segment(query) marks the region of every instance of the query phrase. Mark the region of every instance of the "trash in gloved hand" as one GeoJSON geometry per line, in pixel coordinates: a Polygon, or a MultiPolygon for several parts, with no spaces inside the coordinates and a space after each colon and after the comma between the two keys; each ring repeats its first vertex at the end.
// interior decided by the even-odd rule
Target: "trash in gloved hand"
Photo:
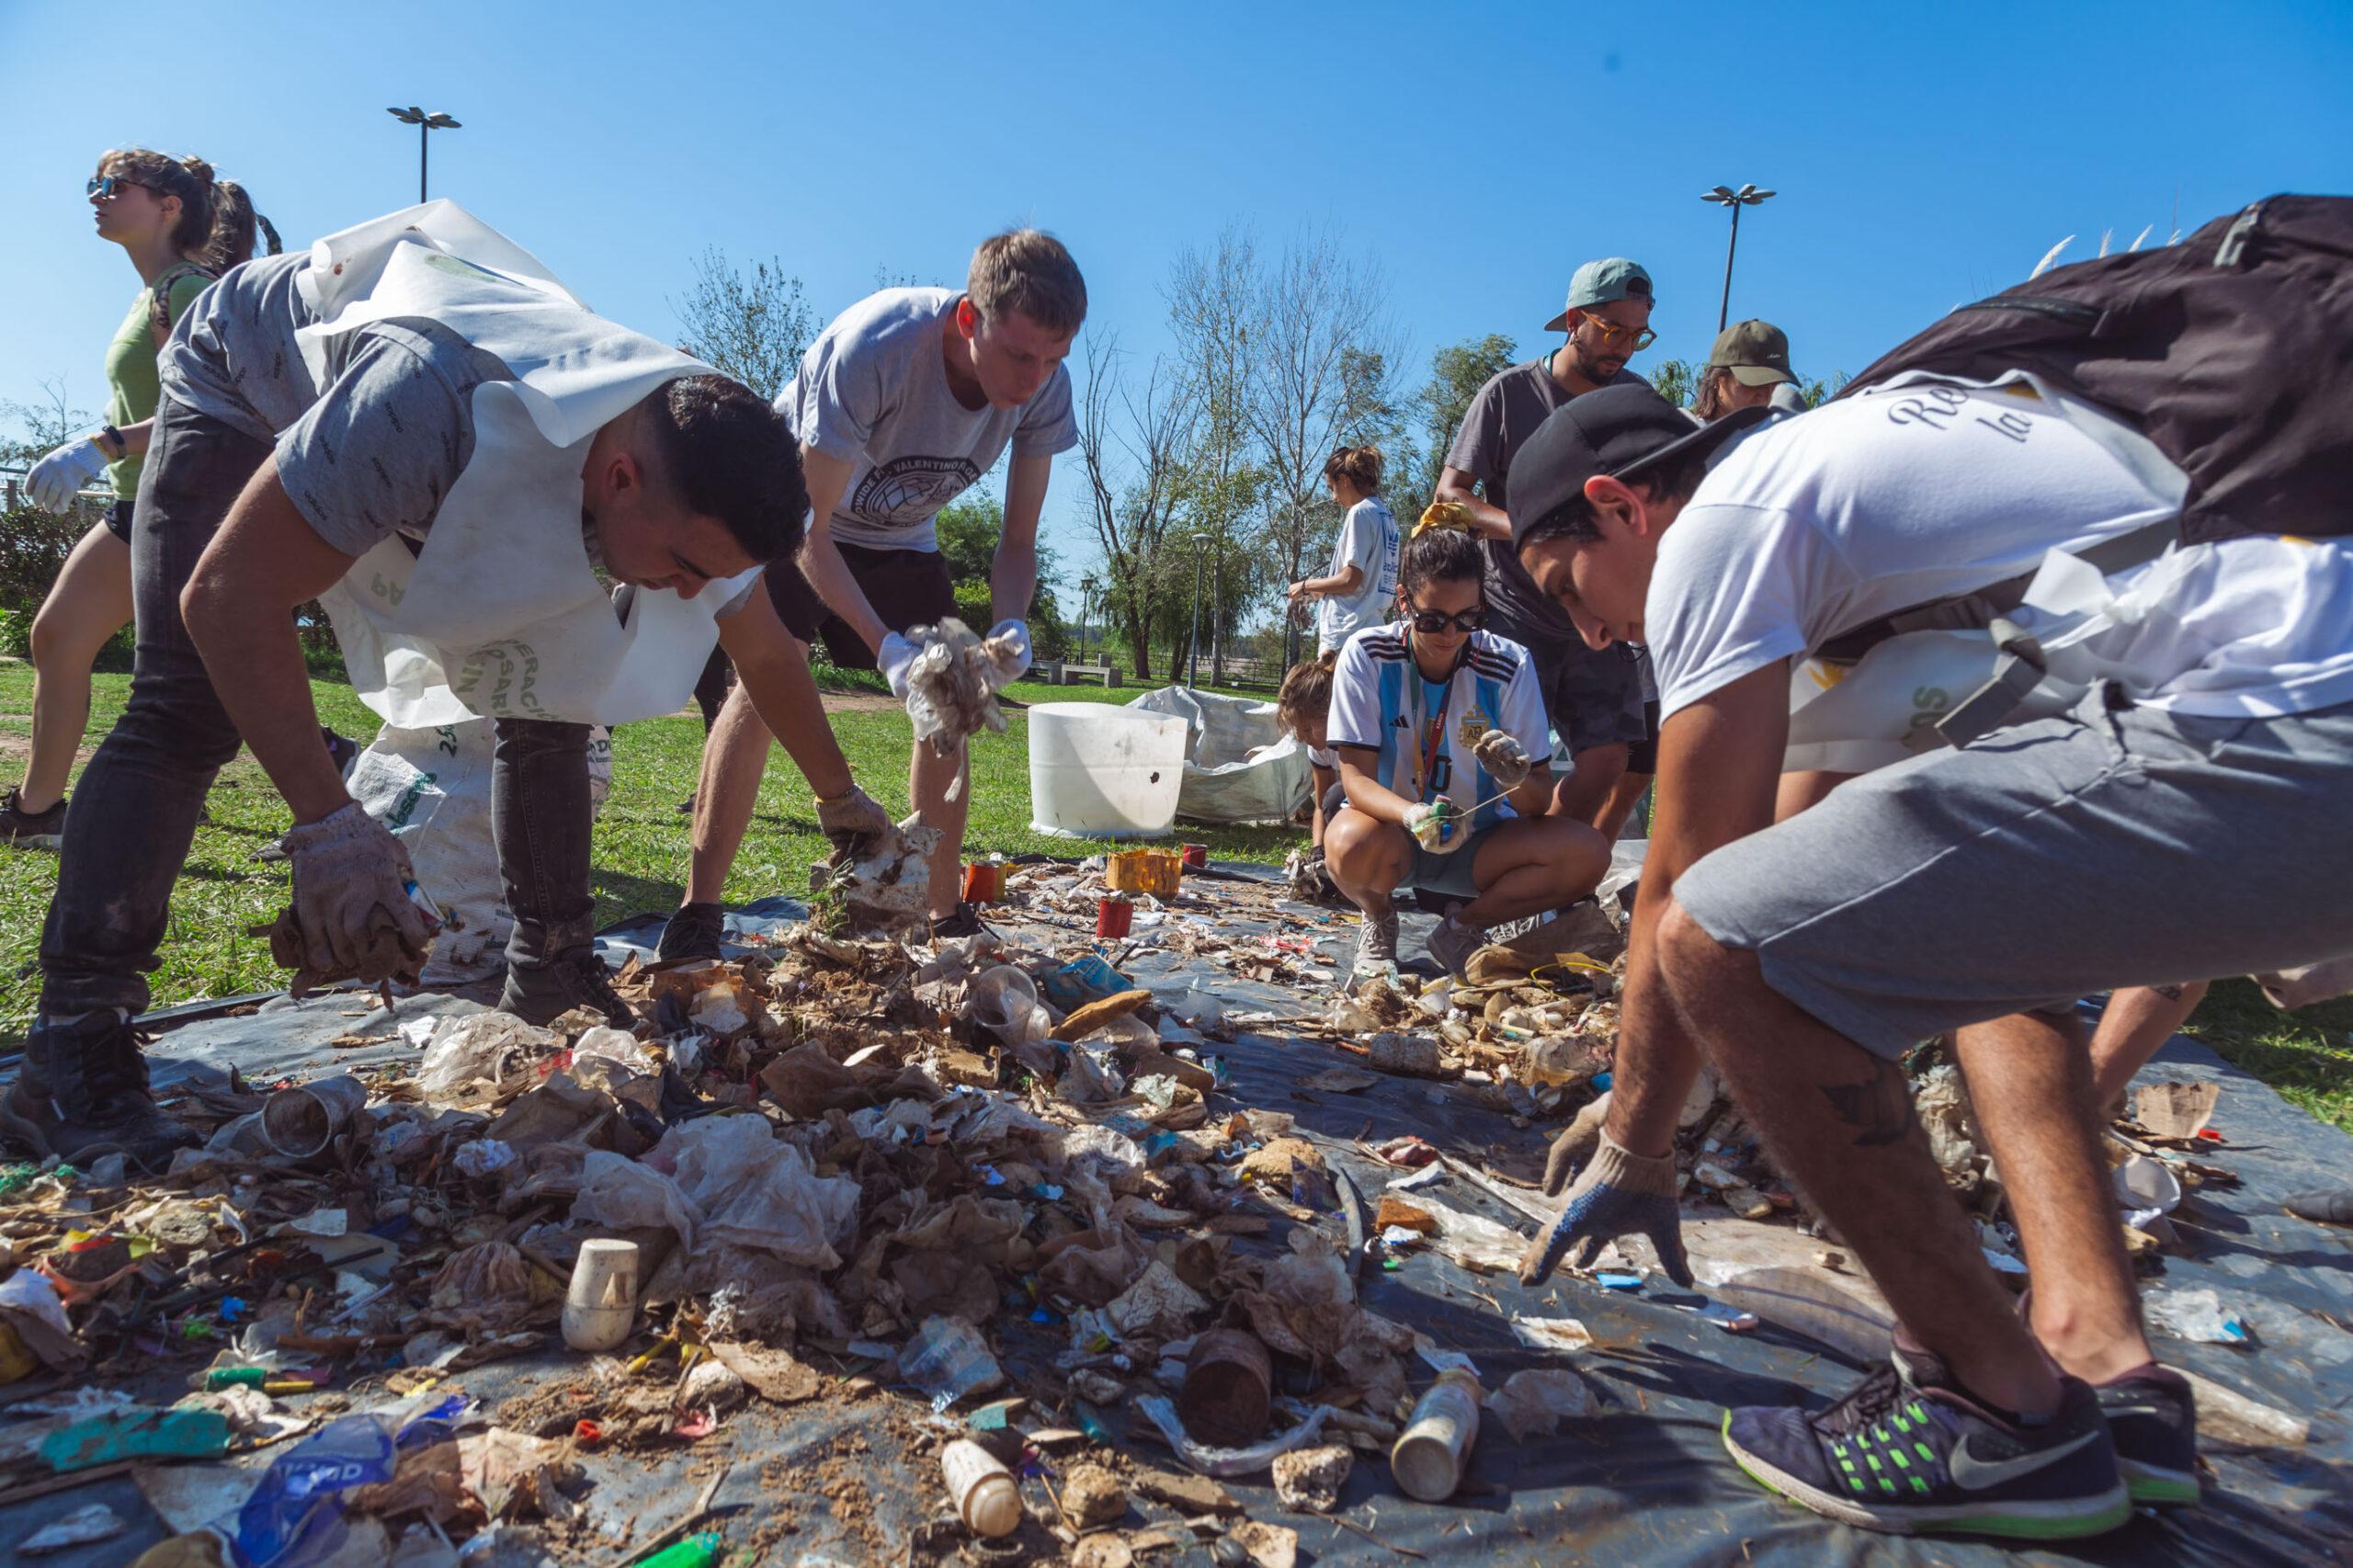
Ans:
{"type": "Polygon", "coordinates": [[[1435,802],[1419,804],[1409,809],[1404,824],[1423,849],[1435,853],[1447,853],[1460,847],[1466,838],[1462,818],[1451,801],[1442,798],[1435,802]]]}
{"type": "MultiPolygon", "coordinates": [[[[1001,733],[1007,726],[995,695],[1018,676],[1026,661],[1015,637],[1006,632],[983,640],[952,616],[933,626],[914,627],[905,636],[918,650],[908,670],[906,705],[917,740],[928,743],[937,756],[954,756],[970,737],[985,728],[1001,733]]],[[[949,790],[950,800],[961,790],[961,778],[949,790]]]]}
{"type": "MultiPolygon", "coordinates": [[[[288,988],[290,995],[300,999],[312,990],[357,979],[372,984],[389,982],[414,986],[430,949],[412,951],[391,915],[380,908],[371,913],[366,933],[367,943],[358,963],[350,969],[312,967],[294,908],[288,906],[270,923],[249,926],[245,934],[268,939],[273,962],[294,972],[288,988]]],[[[438,929],[439,918],[429,899],[412,882],[408,885],[414,903],[427,914],[433,928],[438,929]]]]}
{"type": "Polygon", "coordinates": [[[1490,728],[1472,747],[1474,756],[1499,787],[1507,790],[1515,788],[1526,780],[1533,767],[1532,760],[1515,736],[1506,731],[1490,728]]]}

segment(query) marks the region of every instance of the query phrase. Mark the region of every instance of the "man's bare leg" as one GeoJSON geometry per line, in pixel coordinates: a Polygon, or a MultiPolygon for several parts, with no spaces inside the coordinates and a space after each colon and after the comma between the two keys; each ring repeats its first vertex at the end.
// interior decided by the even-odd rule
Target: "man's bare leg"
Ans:
{"type": "Polygon", "coordinates": [[[684,903],[717,904],[722,901],[723,888],[752,818],[773,737],[755,709],[745,687],[739,683],[729,693],[707,739],[703,754],[691,832],[692,856],[684,903]]]}
{"type": "Polygon", "coordinates": [[[939,757],[925,741],[914,744],[910,767],[910,795],[922,825],[938,829],[942,835],[929,860],[929,888],[932,918],[940,919],[955,914],[960,903],[963,843],[970,805],[971,781],[968,777],[953,801],[946,799],[950,787],[968,767],[969,748],[959,748],[952,756],[939,757]]]}
{"type": "Polygon", "coordinates": [[[1724,1085],[1775,1159],[1850,1246],[1907,1329],[1945,1363],[1962,1388],[1995,1406],[2032,1416],[2053,1413],[2061,1402],[2058,1381],[1979,1250],[1977,1234],[1945,1184],[1916,1119],[1901,1065],[1873,1054],[1796,1007],[1764,982],[1755,955],[1722,947],[1674,903],[1660,916],[1660,969],[1674,1000],[1724,1085]]]}
{"type": "Polygon", "coordinates": [[[2091,1044],[2091,1107],[2103,1116],[2119,1101],[2134,1075],[2182,1025],[2206,996],[2211,983],[2201,981],[2177,985],[2139,987],[2115,992],[2102,1015],[2091,1044]]]}
{"type": "Polygon", "coordinates": [[[2125,1252],[2107,1163],[2101,1155],[2092,1112],[2090,1063],[2080,1024],[2040,1015],[2019,1015],[1958,1030],[1957,1054],[2025,1251],[2033,1287],[2031,1309],[2034,1335],[2065,1371],[2096,1385],[2153,1359],[2142,1329],[2132,1273],[2125,1252]]]}
{"type": "Polygon", "coordinates": [[[1629,771],[1621,774],[1592,821],[1606,841],[1614,842],[1621,836],[1627,824],[1654,782],[1654,774],[1629,771]]]}

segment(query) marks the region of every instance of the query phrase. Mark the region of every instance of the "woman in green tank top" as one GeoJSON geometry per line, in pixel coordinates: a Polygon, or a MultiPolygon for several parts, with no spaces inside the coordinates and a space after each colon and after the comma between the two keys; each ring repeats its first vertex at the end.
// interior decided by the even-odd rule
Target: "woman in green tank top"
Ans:
{"type": "Polygon", "coordinates": [[[237,184],[216,179],[209,164],[138,148],[106,153],[87,186],[97,235],[124,248],[142,284],[106,355],[108,408],[104,428],[64,443],[32,467],[26,487],[33,502],[54,513],[66,513],[103,470],[111,478],[115,500],[71,551],[35,620],[31,641],[36,673],[32,742],[24,781],[0,803],[0,842],[54,848],[63,828],[65,784],[89,715],[91,666],[98,652],[132,617],[131,526],[140,469],[159,396],[157,352],[190,303],[222,271],[252,256],[257,227],[276,254],[278,238],[237,184]]]}

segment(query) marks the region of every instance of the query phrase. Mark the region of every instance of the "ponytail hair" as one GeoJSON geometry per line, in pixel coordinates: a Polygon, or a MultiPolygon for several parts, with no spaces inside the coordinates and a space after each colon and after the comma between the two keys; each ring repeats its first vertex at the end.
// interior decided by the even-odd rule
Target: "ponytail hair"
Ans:
{"type": "Polygon", "coordinates": [[[1368,496],[1377,494],[1380,491],[1384,463],[1383,456],[1375,446],[1342,447],[1333,452],[1324,468],[1324,477],[1328,482],[1344,476],[1359,494],[1368,496]]]}
{"type": "Polygon", "coordinates": [[[144,148],[110,150],[98,161],[98,171],[177,199],[182,206],[170,239],[177,252],[216,276],[255,256],[257,231],[267,241],[268,255],[279,254],[282,246],[275,228],[256,211],[247,192],[235,182],[216,179],[211,165],[198,157],[179,159],[144,148]]]}

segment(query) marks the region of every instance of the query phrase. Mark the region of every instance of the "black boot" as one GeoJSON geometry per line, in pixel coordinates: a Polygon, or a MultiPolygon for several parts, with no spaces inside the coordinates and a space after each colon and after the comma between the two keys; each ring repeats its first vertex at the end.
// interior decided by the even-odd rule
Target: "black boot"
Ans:
{"type": "Polygon", "coordinates": [[[140,1039],[119,1009],[106,1009],[61,1025],[37,1016],[28,1039],[19,1075],[0,1105],[0,1131],[40,1156],[51,1155],[82,1165],[110,1153],[120,1152],[134,1165],[155,1171],[166,1167],[175,1150],[197,1143],[195,1134],[155,1106],[140,1039]]]}
{"type": "Polygon", "coordinates": [[[541,1028],[573,1008],[585,1007],[604,1013],[609,1026],[626,1030],[632,1027],[636,1017],[613,989],[608,970],[592,947],[540,965],[525,966],[510,961],[497,1008],[541,1028]]]}
{"type": "Polygon", "coordinates": [[[667,962],[691,959],[720,960],[724,926],[724,909],[715,903],[690,903],[683,904],[671,917],[659,937],[656,952],[657,961],[667,962]]]}

